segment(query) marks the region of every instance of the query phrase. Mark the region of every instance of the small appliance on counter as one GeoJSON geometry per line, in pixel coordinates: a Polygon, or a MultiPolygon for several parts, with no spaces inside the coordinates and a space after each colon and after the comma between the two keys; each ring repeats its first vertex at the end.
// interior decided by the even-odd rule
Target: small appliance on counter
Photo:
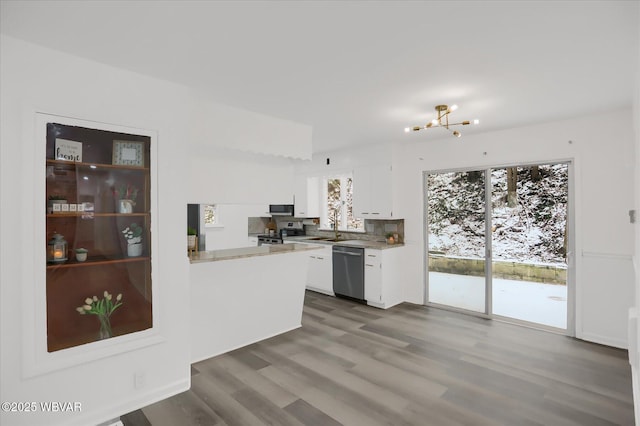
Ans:
{"type": "Polygon", "coordinates": [[[302,221],[293,221],[289,222],[286,222],[286,225],[280,229],[279,234],[280,238],[295,236],[302,236],[306,235],[302,221]]]}

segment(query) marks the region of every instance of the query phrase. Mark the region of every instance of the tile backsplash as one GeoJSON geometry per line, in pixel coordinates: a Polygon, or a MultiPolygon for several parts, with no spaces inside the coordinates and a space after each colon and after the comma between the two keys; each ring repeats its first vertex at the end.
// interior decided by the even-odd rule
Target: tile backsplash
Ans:
{"type": "MultiPolygon", "coordinates": [[[[373,220],[365,219],[365,233],[357,232],[339,231],[344,239],[348,239],[374,241],[384,241],[387,233],[398,233],[399,242],[404,242],[404,219],[390,220],[373,220]]],[[[318,225],[305,225],[305,231],[307,235],[332,237],[335,232],[328,230],[320,230],[318,225]]]]}
{"type": "Polygon", "coordinates": [[[263,234],[265,229],[268,225],[271,219],[270,217],[248,217],[248,234],[263,234]]]}
{"type": "MultiPolygon", "coordinates": [[[[352,239],[372,241],[384,241],[387,233],[397,233],[399,238],[398,242],[404,242],[404,219],[390,220],[375,220],[365,219],[365,232],[357,232],[339,231],[343,239],[352,239]]],[[[271,219],[268,217],[248,217],[248,234],[261,234],[271,219]]],[[[319,229],[319,225],[309,225],[305,224],[304,227],[306,235],[333,237],[335,232],[329,230],[323,230],[319,229]]],[[[298,221],[311,222],[311,219],[274,217],[278,230],[285,226],[285,222],[298,221]]]]}

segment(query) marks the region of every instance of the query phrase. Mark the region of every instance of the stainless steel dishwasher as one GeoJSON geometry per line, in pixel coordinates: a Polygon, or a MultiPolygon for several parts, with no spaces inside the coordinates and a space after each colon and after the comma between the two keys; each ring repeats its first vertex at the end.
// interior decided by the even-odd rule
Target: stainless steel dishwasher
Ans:
{"type": "Polygon", "coordinates": [[[333,276],[333,287],[334,293],[338,296],[342,296],[362,301],[364,301],[364,248],[359,248],[334,245],[332,250],[333,276]]]}

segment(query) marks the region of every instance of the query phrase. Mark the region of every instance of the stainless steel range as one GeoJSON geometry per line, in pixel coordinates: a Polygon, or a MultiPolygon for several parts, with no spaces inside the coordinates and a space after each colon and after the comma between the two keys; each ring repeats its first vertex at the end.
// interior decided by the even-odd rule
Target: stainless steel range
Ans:
{"type": "Polygon", "coordinates": [[[304,227],[302,221],[289,221],[284,224],[279,231],[279,236],[283,238],[286,237],[297,236],[301,236],[305,235],[304,227]]]}
{"type": "Polygon", "coordinates": [[[283,244],[283,240],[280,235],[276,234],[274,235],[262,234],[257,236],[258,240],[258,246],[267,245],[283,244]]]}
{"type": "Polygon", "coordinates": [[[287,237],[305,235],[304,227],[301,221],[289,221],[291,222],[279,223],[281,227],[279,232],[272,234],[262,234],[257,236],[258,240],[258,246],[265,245],[283,244],[283,239],[287,237]]]}

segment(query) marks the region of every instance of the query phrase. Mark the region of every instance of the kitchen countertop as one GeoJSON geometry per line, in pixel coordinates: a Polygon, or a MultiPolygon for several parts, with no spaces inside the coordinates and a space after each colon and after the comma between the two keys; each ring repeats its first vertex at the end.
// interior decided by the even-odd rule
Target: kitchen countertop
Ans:
{"type": "Polygon", "coordinates": [[[384,241],[378,241],[358,240],[358,239],[334,241],[326,240],[314,240],[315,236],[297,236],[295,237],[285,237],[284,241],[294,241],[298,243],[320,244],[327,245],[335,245],[383,250],[402,247],[405,245],[401,243],[392,244],[388,244],[384,241]]]}
{"type": "Polygon", "coordinates": [[[230,249],[225,249],[209,251],[204,251],[197,253],[193,253],[190,260],[191,264],[198,263],[227,260],[259,256],[282,254],[312,250],[316,250],[319,248],[304,244],[293,243],[293,244],[264,245],[230,249]]]}

